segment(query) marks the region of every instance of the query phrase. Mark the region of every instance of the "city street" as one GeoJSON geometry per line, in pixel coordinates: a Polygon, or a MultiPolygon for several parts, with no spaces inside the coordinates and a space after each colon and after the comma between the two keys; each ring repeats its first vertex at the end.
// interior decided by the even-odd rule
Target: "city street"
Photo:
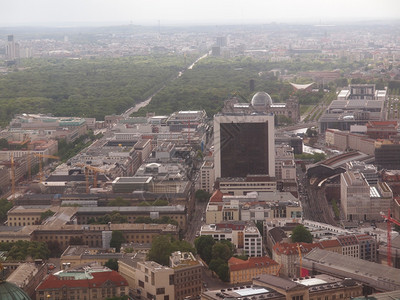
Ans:
{"type": "Polygon", "coordinates": [[[188,220],[188,227],[187,231],[185,235],[185,240],[193,244],[196,237],[196,233],[200,230],[201,226],[204,222],[203,223],[202,219],[205,214],[205,212],[207,205],[208,201],[203,201],[205,202],[196,202],[195,206],[195,210],[190,220],[188,220]]]}

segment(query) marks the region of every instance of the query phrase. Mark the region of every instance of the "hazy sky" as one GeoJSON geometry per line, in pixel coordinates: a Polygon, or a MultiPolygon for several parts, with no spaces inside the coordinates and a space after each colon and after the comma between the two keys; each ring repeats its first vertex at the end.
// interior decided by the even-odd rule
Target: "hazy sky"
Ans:
{"type": "Polygon", "coordinates": [[[158,19],[164,25],[187,24],[239,24],[281,22],[331,23],[336,21],[383,20],[400,19],[400,0],[50,0],[49,0],[0,0],[0,26],[29,25],[54,25],[102,23],[115,24],[136,24],[157,25],[158,19]]]}

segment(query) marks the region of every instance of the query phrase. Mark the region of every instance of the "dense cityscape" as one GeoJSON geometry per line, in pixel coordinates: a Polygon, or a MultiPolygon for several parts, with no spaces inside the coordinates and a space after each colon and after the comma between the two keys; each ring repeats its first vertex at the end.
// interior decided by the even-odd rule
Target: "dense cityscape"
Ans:
{"type": "Polygon", "coordinates": [[[398,21],[298,24],[273,22],[258,24],[168,26],[159,21],[156,26],[130,25],[81,27],[2,27],[0,33],[0,300],[52,300],[202,299],[206,300],[241,299],[337,300],[342,299],[400,299],[400,26],[398,21]]]}

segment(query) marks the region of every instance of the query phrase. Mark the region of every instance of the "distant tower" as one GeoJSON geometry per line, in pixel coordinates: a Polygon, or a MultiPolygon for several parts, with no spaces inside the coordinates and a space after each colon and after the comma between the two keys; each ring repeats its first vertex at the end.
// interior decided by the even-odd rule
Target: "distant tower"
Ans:
{"type": "Polygon", "coordinates": [[[249,82],[249,86],[250,92],[253,92],[255,89],[255,80],[253,79],[252,78],[249,82]]]}
{"type": "Polygon", "coordinates": [[[6,60],[9,61],[14,61],[17,59],[19,59],[19,44],[14,42],[14,36],[12,35],[8,35],[8,40],[6,48],[6,60]]]}
{"type": "Polygon", "coordinates": [[[226,36],[219,36],[221,37],[217,37],[216,40],[216,46],[222,47],[226,47],[228,43],[228,40],[226,36]]]}

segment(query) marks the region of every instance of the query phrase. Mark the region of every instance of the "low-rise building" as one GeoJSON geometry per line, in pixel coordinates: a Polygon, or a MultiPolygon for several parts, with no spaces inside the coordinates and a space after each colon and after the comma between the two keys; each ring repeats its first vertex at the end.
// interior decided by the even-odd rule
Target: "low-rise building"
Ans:
{"type": "Polygon", "coordinates": [[[21,263],[12,273],[7,279],[6,281],[14,284],[25,291],[31,298],[32,300],[36,299],[35,289],[46,275],[47,268],[45,264],[21,263]]]}
{"type": "Polygon", "coordinates": [[[337,299],[349,299],[363,294],[363,285],[350,278],[342,279],[324,274],[303,278],[297,278],[291,279],[283,278],[267,274],[263,274],[253,279],[252,285],[241,286],[237,286],[233,288],[206,291],[202,293],[201,300],[208,300],[231,299],[233,300],[246,299],[252,299],[297,300],[313,300],[324,299],[328,300],[337,299]]]}
{"type": "Polygon", "coordinates": [[[80,265],[88,264],[97,262],[100,265],[105,265],[105,263],[111,259],[119,260],[124,259],[129,259],[134,257],[137,260],[144,260],[147,255],[141,254],[130,254],[121,252],[117,253],[114,248],[109,249],[99,248],[91,248],[85,245],[72,245],[67,248],[62,254],[60,258],[60,265],[67,265],[73,268],[80,265]]]}
{"type": "Polygon", "coordinates": [[[224,194],[229,194],[237,196],[245,195],[251,192],[276,192],[277,188],[277,184],[275,180],[271,180],[269,176],[248,175],[247,177],[243,178],[221,178],[217,179],[216,186],[224,194]]]}
{"type": "Polygon", "coordinates": [[[58,272],[54,274],[50,274],[36,289],[36,299],[39,300],[53,299],[57,300],[68,299],[80,299],[84,300],[93,299],[104,300],[108,298],[125,296],[129,294],[128,282],[117,272],[104,267],[89,266],[84,268],[72,269],[58,272]]]}
{"type": "Polygon", "coordinates": [[[230,284],[239,284],[248,283],[252,282],[253,278],[257,277],[262,274],[278,275],[279,271],[279,264],[270,258],[266,256],[262,257],[251,257],[246,260],[238,259],[240,258],[231,257],[228,262],[229,269],[230,275],[230,284]]]}
{"type": "Polygon", "coordinates": [[[77,224],[88,224],[89,219],[96,220],[101,217],[107,214],[110,214],[114,212],[118,212],[122,216],[126,216],[128,223],[135,223],[135,220],[142,217],[147,217],[153,219],[159,219],[163,217],[168,217],[172,220],[176,221],[179,226],[182,230],[186,230],[187,222],[187,211],[185,207],[181,205],[173,205],[169,206],[134,206],[106,207],[79,207],[76,214],[77,224]]]}
{"type": "Polygon", "coordinates": [[[216,241],[223,240],[227,240],[233,243],[238,250],[249,256],[257,257],[263,255],[263,248],[262,237],[257,227],[250,223],[246,225],[246,222],[227,222],[223,223],[206,225],[201,226],[200,235],[211,235],[216,241]]]}

